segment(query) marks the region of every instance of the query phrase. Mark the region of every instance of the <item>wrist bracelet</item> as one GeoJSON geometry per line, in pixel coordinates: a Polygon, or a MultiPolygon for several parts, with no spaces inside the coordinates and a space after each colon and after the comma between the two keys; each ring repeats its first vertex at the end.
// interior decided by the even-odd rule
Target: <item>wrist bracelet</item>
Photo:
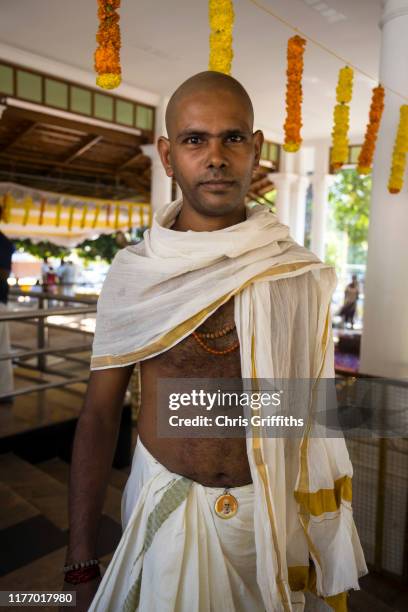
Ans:
{"type": "Polygon", "coordinates": [[[99,565],[94,565],[86,567],[74,570],[70,570],[65,573],[64,580],[67,583],[75,585],[81,583],[85,583],[94,579],[101,576],[100,569],[99,565]]]}
{"type": "Polygon", "coordinates": [[[100,561],[97,559],[92,559],[81,562],[74,563],[70,565],[65,565],[63,569],[64,573],[66,573],[73,570],[76,570],[88,567],[99,565],[100,561]]]}

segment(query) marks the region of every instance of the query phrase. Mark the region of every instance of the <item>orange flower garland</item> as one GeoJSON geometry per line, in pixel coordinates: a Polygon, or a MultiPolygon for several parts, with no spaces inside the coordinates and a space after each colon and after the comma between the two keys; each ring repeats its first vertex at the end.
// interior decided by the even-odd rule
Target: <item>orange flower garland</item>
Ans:
{"type": "Polygon", "coordinates": [[[357,170],[361,174],[368,174],[371,169],[378,132],[380,125],[384,106],[385,90],[380,84],[377,88],[373,88],[372,99],[366,133],[364,142],[359,156],[357,170]]]}
{"type": "Polygon", "coordinates": [[[287,114],[284,126],[285,134],[285,142],[283,147],[286,152],[296,152],[300,147],[302,140],[300,132],[302,126],[301,117],[302,91],[303,57],[306,40],[297,35],[288,40],[287,55],[287,80],[286,103],[287,114]]]}
{"type": "Polygon", "coordinates": [[[119,16],[116,11],[120,6],[120,0],[98,0],[98,17],[100,21],[98,32],[96,38],[99,45],[94,54],[95,64],[95,69],[98,74],[96,81],[97,85],[105,89],[112,89],[118,87],[121,82],[120,49],[121,43],[119,21],[119,16]]]}

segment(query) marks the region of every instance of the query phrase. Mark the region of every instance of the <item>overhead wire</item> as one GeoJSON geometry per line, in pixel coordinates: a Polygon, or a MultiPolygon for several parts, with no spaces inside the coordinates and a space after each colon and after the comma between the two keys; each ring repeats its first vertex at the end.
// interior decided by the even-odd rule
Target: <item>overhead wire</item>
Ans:
{"type": "Polygon", "coordinates": [[[357,72],[379,85],[380,84],[388,91],[408,102],[408,96],[386,85],[382,82],[380,83],[377,77],[374,77],[334,51],[319,41],[310,36],[294,25],[257,0],[247,0],[259,9],[274,17],[278,21],[304,38],[316,46],[337,59],[357,72]]]}

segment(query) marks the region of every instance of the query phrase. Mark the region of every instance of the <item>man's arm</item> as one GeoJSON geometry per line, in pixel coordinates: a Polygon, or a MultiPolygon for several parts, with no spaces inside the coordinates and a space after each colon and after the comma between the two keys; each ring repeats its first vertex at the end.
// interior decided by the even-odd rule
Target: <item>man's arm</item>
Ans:
{"type": "Polygon", "coordinates": [[[70,520],[70,528],[67,564],[95,558],[98,529],[118,435],[124,396],[134,365],[91,372],[85,402],[78,421],[74,442],[70,476],[69,510],[70,520]]]}

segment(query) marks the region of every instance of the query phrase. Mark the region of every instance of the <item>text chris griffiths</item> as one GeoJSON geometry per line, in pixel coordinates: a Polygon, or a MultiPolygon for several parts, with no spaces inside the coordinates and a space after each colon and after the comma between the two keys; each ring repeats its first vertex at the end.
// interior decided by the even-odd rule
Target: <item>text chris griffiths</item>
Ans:
{"type": "Polygon", "coordinates": [[[199,415],[199,416],[184,418],[177,415],[173,415],[169,417],[169,423],[171,427],[247,427],[250,425],[253,427],[303,427],[304,423],[303,418],[296,418],[292,416],[277,415],[273,415],[262,417],[258,414],[252,415],[250,419],[242,416],[236,417],[232,417],[224,415],[219,415],[213,419],[212,417],[199,415]]]}

